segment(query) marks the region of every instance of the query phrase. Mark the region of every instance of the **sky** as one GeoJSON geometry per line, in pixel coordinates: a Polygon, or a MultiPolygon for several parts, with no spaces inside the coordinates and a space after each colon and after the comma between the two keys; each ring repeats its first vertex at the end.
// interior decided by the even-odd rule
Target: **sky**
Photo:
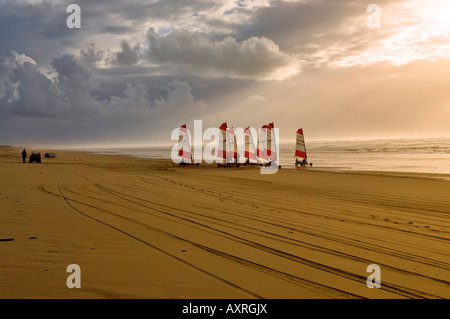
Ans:
{"type": "Polygon", "coordinates": [[[68,1],[0,0],[0,145],[45,145],[61,147],[107,145],[138,145],[171,144],[171,131],[185,123],[191,130],[194,120],[202,120],[204,129],[225,123],[236,128],[255,127],[274,122],[282,141],[294,141],[296,130],[302,126],[306,140],[319,140],[450,137],[450,1],[446,0],[272,0],[225,0],[219,1],[193,0],[74,0],[68,1]],[[67,21],[71,14],[66,9],[73,2],[80,7],[80,28],[68,28],[67,21]],[[379,11],[367,10],[374,3],[379,11]]]}

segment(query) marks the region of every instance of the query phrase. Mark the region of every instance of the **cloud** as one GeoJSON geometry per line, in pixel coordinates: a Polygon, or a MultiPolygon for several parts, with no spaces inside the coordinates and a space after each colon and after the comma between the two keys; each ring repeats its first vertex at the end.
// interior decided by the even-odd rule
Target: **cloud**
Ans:
{"type": "Polygon", "coordinates": [[[61,114],[62,110],[67,110],[68,106],[64,99],[64,94],[54,82],[41,73],[32,59],[14,51],[12,51],[0,58],[0,68],[2,71],[0,87],[1,96],[0,101],[0,109],[3,114],[15,116],[50,117],[55,117],[61,114]]]}
{"type": "Polygon", "coordinates": [[[368,1],[304,0],[226,0],[214,3],[204,0],[181,1],[177,0],[128,1],[110,0],[78,0],[82,10],[82,30],[73,30],[66,27],[66,3],[58,1],[22,0],[18,1],[0,0],[0,44],[0,138],[8,143],[9,128],[25,139],[31,136],[42,137],[45,132],[48,139],[86,139],[97,136],[127,136],[158,132],[196,114],[216,126],[217,118],[255,125],[272,117],[279,123],[304,122],[322,134],[334,137],[337,131],[352,135],[364,134],[376,118],[375,133],[385,124],[388,131],[419,128],[425,133],[435,128],[448,133],[443,121],[448,118],[449,106],[445,87],[439,83],[448,83],[444,70],[448,65],[450,24],[448,19],[449,5],[447,0],[426,1],[422,0],[380,0],[376,2],[381,8],[381,29],[369,29],[366,24],[368,1]],[[379,94],[368,104],[364,100],[376,90],[379,94]],[[252,107],[265,99],[258,106],[258,113],[253,112],[252,107]],[[426,121],[429,128],[420,125],[426,121]],[[379,67],[386,72],[377,73],[379,67]]]}
{"type": "Polygon", "coordinates": [[[82,50],[80,50],[80,57],[81,61],[82,61],[89,64],[94,64],[98,62],[103,61],[102,60],[104,56],[104,50],[97,50],[96,47],[95,43],[91,43],[87,48],[85,52],[82,48],[82,50]]]}
{"type": "Polygon", "coordinates": [[[104,108],[101,102],[97,100],[92,96],[91,91],[95,89],[97,85],[93,78],[93,74],[91,70],[74,58],[74,56],[65,54],[60,58],[54,58],[52,64],[57,73],[57,77],[55,83],[64,94],[64,101],[69,104],[70,110],[73,116],[94,116],[104,112],[104,108]]]}
{"type": "Polygon", "coordinates": [[[355,39],[361,39],[357,42],[365,44],[333,61],[333,66],[364,65],[372,64],[381,61],[386,61],[394,65],[401,65],[421,60],[428,60],[433,61],[449,59],[450,49],[448,45],[450,38],[450,23],[448,17],[450,13],[450,3],[445,0],[428,1],[422,0],[412,0],[406,2],[385,1],[381,7],[381,28],[376,31],[367,29],[351,34],[355,39]]]}
{"type": "Polygon", "coordinates": [[[54,58],[52,64],[54,77],[50,78],[40,70],[31,58],[13,51],[6,55],[0,57],[0,81],[0,135],[9,137],[13,140],[30,139],[30,129],[45,123],[45,130],[33,132],[33,138],[49,141],[55,140],[74,139],[89,141],[89,139],[108,135],[115,138],[138,135],[151,127],[154,132],[160,132],[160,136],[171,136],[165,131],[169,128],[173,129],[178,126],[181,118],[185,120],[190,119],[206,110],[206,103],[194,97],[191,86],[185,81],[173,80],[162,88],[163,95],[151,96],[147,86],[141,82],[127,83],[125,90],[116,95],[101,100],[91,92],[95,90],[102,91],[102,87],[96,81],[91,70],[71,55],[54,58]],[[12,138],[14,132],[18,134],[12,138]],[[23,129],[22,133],[16,132],[23,129]]]}
{"type": "Polygon", "coordinates": [[[169,84],[167,91],[167,98],[162,97],[154,102],[155,106],[155,110],[159,115],[163,115],[171,117],[180,118],[179,116],[191,118],[197,115],[201,114],[201,112],[206,110],[206,104],[203,100],[196,101],[192,93],[192,89],[188,83],[183,81],[175,80],[169,84]]]}
{"type": "Polygon", "coordinates": [[[250,96],[247,98],[248,101],[253,102],[261,102],[266,100],[268,99],[264,97],[257,94],[250,96]]]}
{"type": "Polygon", "coordinates": [[[141,45],[137,44],[133,47],[131,47],[127,40],[122,40],[120,44],[120,51],[111,51],[110,49],[102,50],[96,48],[96,44],[94,42],[90,44],[84,49],[80,50],[80,60],[87,64],[97,65],[101,65],[105,67],[124,66],[133,66],[139,63],[140,55],[140,46],[141,45]]]}
{"type": "Polygon", "coordinates": [[[367,26],[367,19],[373,14],[366,11],[370,2],[358,1],[313,0],[293,1],[274,0],[271,6],[257,8],[247,23],[237,24],[234,30],[235,37],[239,40],[254,36],[265,36],[277,43],[284,52],[296,55],[304,67],[327,67],[336,68],[357,65],[367,65],[383,61],[398,65],[410,63],[419,60],[432,60],[447,59],[450,53],[449,43],[450,25],[448,18],[450,11],[450,3],[445,0],[428,1],[422,0],[397,1],[393,0],[380,0],[375,3],[381,8],[381,29],[372,29],[367,26]]]}
{"type": "Polygon", "coordinates": [[[295,57],[280,51],[279,47],[271,40],[263,37],[253,37],[240,42],[229,36],[220,41],[211,41],[204,34],[182,30],[175,30],[165,36],[159,36],[151,27],[147,34],[149,45],[148,57],[151,62],[170,65],[176,68],[180,68],[199,76],[210,78],[220,78],[251,79],[260,81],[269,80],[284,80],[300,72],[299,64],[295,57]]]}
{"type": "Polygon", "coordinates": [[[247,23],[243,23],[236,25],[234,32],[239,40],[248,38],[252,36],[264,36],[269,38],[279,44],[280,48],[286,52],[295,53],[311,52],[310,45],[316,43],[320,46],[346,38],[346,33],[341,32],[344,28],[350,29],[355,21],[354,19],[355,15],[361,15],[365,13],[365,6],[354,1],[319,0],[293,1],[286,1],[274,0],[271,6],[259,7],[251,14],[247,23]]]}
{"type": "Polygon", "coordinates": [[[32,59],[23,54],[13,51],[8,54],[0,57],[0,94],[0,108],[11,115],[27,117],[71,118],[76,117],[92,117],[110,115],[115,116],[124,115],[128,112],[142,112],[140,116],[149,111],[162,116],[166,114],[183,110],[201,110],[205,108],[205,103],[201,101],[196,101],[192,93],[192,89],[188,83],[184,81],[175,80],[169,83],[164,89],[164,96],[159,96],[151,100],[146,86],[141,81],[135,84],[127,83],[124,91],[115,96],[110,96],[109,99],[100,100],[91,94],[95,90],[102,90],[94,78],[91,70],[81,63],[73,55],[64,55],[59,58],[54,58],[52,64],[54,77],[50,78],[39,69],[32,59]]]}
{"type": "Polygon", "coordinates": [[[139,58],[140,47],[139,44],[138,44],[132,48],[130,46],[127,41],[123,40],[121,43],[121,51],[117,52],[115,55],[115,59],[112,63],[123,66],[130,66],[134,65],[138,62],[139,58]]]}

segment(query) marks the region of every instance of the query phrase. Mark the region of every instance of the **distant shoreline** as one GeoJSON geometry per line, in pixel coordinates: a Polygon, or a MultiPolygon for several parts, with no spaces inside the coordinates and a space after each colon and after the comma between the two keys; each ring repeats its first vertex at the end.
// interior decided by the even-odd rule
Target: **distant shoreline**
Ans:
{"type": "MultiPolygon", "coordinates": [[[[282,169],[289,170],[299,169],[301,170],[318,171],[342,174],[344,173],[365,175],[388,176],[392,176],[410,178],[419,178],[436,179],[450,181],[450,173],[420,172],[410,172],[391,170],[365,170],[351,169],[343,167],[323,167],[316,165],[309,167],[296,168],[294,164],[284,165],[283,164],[282,169]]],[[[160,157],[140,156],[130,153],[121,153],[113,150],[106,152],[90,150],[62,149],[44,149],[42,155],[48,152],[57,152],[80,153],[97,156],[114,156],[139,159],[152,161],[151,160],[167,162],[168,166],[172,164],[176,166],[169,157],[160,157]]],[[[200,167],[214,168],[216,164],[209,164],[202,162],[200,167]]],[[[22,148],[15,146],[3,145],[2,148],[14,148],[21,152],[22,148]]],[[[258,167],[252,167],[252,169],[256,169],[258,167]]],[[[41,149],[40,147],[35,149],[41,149]]],[[[245,170],[245,167],[241,168],[245,170]]]]}

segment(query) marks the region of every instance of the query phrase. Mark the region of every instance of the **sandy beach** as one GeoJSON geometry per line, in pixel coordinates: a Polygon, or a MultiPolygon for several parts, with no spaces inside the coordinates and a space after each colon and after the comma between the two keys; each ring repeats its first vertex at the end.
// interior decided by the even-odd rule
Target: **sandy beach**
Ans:
{"type": "Polygon", "coordinates": [[[275,175],[261,175],[257,167],[223,168],[207,166],[180,168],[170,161],[58,151],[55,159],[43,159],[42,163],[23,164],[20,156],[21,148],[0,147],[0,298],[226,298],[247,299],[254,298],[313,299],[336,298],[450,298],[450,184],[448,180],[425,175],[408,176],[388,173],[336,173],[307,168],[292,170],[280,170],[275,175]],[[68,276],[67,265],[78,264],[81,270],[81,288],[69,289],[66,284],[68,276]],[[381,272],[381,288],[367,288],[367,266],[377,264],[381,272]]]}

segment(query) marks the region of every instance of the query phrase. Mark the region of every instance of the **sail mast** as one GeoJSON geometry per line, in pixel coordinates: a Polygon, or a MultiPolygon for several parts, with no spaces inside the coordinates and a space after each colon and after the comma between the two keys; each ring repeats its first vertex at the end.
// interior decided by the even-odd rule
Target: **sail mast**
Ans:
{"type": "Polygon", "coordinates": [[[303,130],[302,128],[302,132],[304,144],[305,155],[305,159],[307,159],[306,143],[305,140],[303,130]]]}
{"type": "Polygon", "coordinates": [[[267,154],[269,159],[277,164],[278,160],[278,156],[277,143],[274,123],[273,122],[267,125],[267,133],[268,139],[267,137],[268,150],[267,154]],[[274,149],[272,149],[272,144],[274,147],[274,149]]]}

